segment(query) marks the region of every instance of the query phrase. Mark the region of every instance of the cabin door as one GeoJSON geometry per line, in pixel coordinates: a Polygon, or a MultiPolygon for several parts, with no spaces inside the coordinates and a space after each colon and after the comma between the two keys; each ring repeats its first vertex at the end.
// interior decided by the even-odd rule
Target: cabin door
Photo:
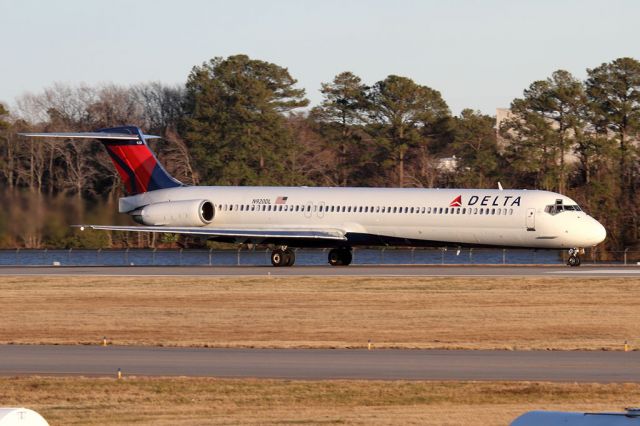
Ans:
{"type": "Polygon", "coordinates": [[[528,210],[527,208],[526,219],[526,223],[527,231],[535,231],[535,209],[533,208],[529,208],[528,210]]]}

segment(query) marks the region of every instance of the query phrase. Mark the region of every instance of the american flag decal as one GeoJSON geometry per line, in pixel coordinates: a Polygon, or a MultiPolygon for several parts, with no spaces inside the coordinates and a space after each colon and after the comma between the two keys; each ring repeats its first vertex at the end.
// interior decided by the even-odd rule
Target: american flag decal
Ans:
{"type": "Polygon", "coordinates": [[[281,196],[276,198],[275,204],[286,204],[288,197],[284,196],[281,196]]]}

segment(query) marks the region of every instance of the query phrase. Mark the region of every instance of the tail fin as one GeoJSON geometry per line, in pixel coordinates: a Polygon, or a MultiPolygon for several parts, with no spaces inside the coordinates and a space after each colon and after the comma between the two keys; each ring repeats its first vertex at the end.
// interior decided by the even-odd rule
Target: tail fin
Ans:
{"type": "Polygon", "coordinates": [[[132,126],[101,129],[96,132],[111,134],[130,134],[137,137],[130,139],[97,138],[104,145],[125,185],[127,192],[132,195],[159,189],[183,186],[180,182],[174,178],[164,169],[148,146],[146,140],[149,136],[143,134],[139,128],[132,126]]]}
{"type": "Polygon", "coordinates": [[[182,186],[184,185],[174,178],[164,169],[148,146],[146,140],[159,137],[148,135],[144,135],[138,127],[130,126],[107,128],[92,132],[64,133],[21,133],[21,135],[35,137],[49,137],[71,139],[96,139],[103,143],[115,166],[122,180],[129,195],[133,195],[159,189],[182,186]]]}

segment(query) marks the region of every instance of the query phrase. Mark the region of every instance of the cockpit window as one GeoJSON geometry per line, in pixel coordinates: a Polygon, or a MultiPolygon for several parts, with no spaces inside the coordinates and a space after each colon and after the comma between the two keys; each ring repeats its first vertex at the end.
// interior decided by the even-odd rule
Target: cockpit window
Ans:
{"type": "Polygon", "coordinates": [[[577,205],[570,205],[556,204],[554,205],[549,205],[545,207],[545,212],[550,213],[548,214],[554,215],[560,213],[564,211],[582,211],[580,207],[577,205]]]}

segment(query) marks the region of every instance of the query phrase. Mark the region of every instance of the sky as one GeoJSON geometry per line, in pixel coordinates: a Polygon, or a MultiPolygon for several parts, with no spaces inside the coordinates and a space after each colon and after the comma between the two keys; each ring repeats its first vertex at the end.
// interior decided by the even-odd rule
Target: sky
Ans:
{"type": "Polygon", "coordinates": [[[465,108],[472,108],[494,116],[496,108],[506,107],[534,81],[547,78],[557,69],[566,69],[582,80],[586,77],[586,70],[619,57],[628,56],[640,59],[640,0],[554,0],[523,1],[511,0],[459,1],[399,0],[224,0],[0,0],[0,101],[11,107],[16,98],[26,93],[37,93],[57,82],[90,85],[105,83],[132,84],[157,80],[169,84],[184,84],[192,67],[213,58],[241,53],[285,67],[305,90],[313,106],[321,101],[320,85],[343,71],[351,71],[369,85],[391,74],[405,76],[439,91],[455,115],[465,108]]]}

